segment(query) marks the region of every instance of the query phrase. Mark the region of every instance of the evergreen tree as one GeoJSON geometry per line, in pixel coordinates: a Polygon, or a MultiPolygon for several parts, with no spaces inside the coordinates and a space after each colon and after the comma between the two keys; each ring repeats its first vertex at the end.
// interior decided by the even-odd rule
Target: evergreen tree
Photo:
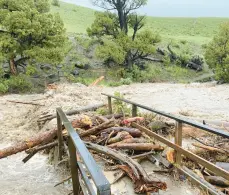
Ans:
{"type": "Polygon", "coordinates": [[[229,82],[229,22],[227,22],[220,27],[220,31],[219,32],[207,46],[205,54],[206,61],[210,67],[211,68],[215,71],[216,75],[216,77],[218,80],[222,80],[225,82],[229,82]]]}
{"type": "Polygon", "coordinates": [[[97,49],[97,55],[106,61],[113,61],[119,64],[125,64],[128,68],[132,68],[133,64],[140,59],[146,59],[150,55],[155,54],[155,44],[160,41],[160,37],[147,30],[139,32],[145,25],[145,17],[137,15],[134,11],[143,6],[147,4],[147,0],[93,0],[94,4],[107,10],[103,13],[97,12],[95,20],[91,27],[87,29],[88,35],[97,37],[100,41],[101,45],[97,49]]]}
{"type": "Polygon", "coordinates": [[[63,49],[67,40],[65,34],[64,24],[58,15],[54,15],[49,13],[50,5],[47,0],[0,0],[0,54],[3,58],[9,62],[10,70],[12,74],[17,75],[18,72],[17,69],[18,66],[25,66],[25,63],[29,61],[32,64],[39,63],[43,63],[58,64],[63,60],[64,56],[63,49]]]}

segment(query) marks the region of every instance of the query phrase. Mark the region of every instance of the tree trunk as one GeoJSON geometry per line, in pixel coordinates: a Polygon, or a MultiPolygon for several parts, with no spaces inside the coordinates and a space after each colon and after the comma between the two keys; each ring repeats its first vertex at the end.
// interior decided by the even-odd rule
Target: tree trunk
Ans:
{"type": "Polygon", "coordinates": [[[127,20],[127,16],[124,12],[124,8],[122,4],[124,3],[120,0],[118,0],[116,6],[116,8],[118,12],[119,21],[120,27],[123,32],[125,32],[126,36],[128,33],[128,27],[127,20]]]}
{"type": "Polygon", "coordinates": [[[131,136],[136,137],[141,137],[142,133],[141,131],[135,128],[119,127],[110,127],[112,128],[107,128],[102,131],[101,133],[105,133],[109,134],[113,131],[115,132],[115,136],[116,135],[120,132],[124,131],[129,133],[131,136]]]}
{"type": "Polygon", "coordinates": [[[95,151],[101,154],[104,154],[119,162],[123,165],[118,165],[118,167],[122,169],[125,173],[127,173],[129,177],[133,180],[135,187],[135,192],[138,193],[157,192],[161,189],[162,190],[166,190],[167,186],[165,182],[161,182],[158,180],[153,180],[149,177],[147,173],[138,162],[137,162],[128,156],[118,151],[110,149],[110,148],[90,143],[86,143],[87,148],[95,151]]]}
{"type": "Polygon", "coordinates": [[[126,62],[127,68],[131,70],[133,67],[133,60],[131,58],[131,51],[128,51],[126,55],[126,62]]]}
{"type": "Polygon", "coordinates": [[[114,120],[112,119],[108,121],[99,125],[88,130],[81,133],[80,132],[80,137],[85,137],[90,135],[94,135],[97,134],[103,130],[114,126],[115,124],[114,120]]]}
{"type": "Polygon", "coordinates": [[[17,68],[15,62],[13,58],[11,58],[9,63],[10,65],[10,71],[12,75],[17,75],[18,73],[17,68]]]}
{"type": "Polygon", "coordinates": [[[43,132],[39,134],[34,137],[20,143],[16,143],[13,145],[4,149],[0,150],[0,159],[7,157],[11,155],[16,154],[20,152],[24,151],[28,149],[30,149],[38,145],[43,144],[50,143],[57,135],[57,129],[53,129],[55,130],[46,131],[48,132],[43,132]]]}
{"type": "Polygon", "coordinates": [[[118,143],[114,145],[110,145],[107,147],[118,149],[125,149],[129,150],[142,151],[152,151],[150,150],[158,151],[162,151],[165,149],[162,146],[149,143],[118,143]]]}

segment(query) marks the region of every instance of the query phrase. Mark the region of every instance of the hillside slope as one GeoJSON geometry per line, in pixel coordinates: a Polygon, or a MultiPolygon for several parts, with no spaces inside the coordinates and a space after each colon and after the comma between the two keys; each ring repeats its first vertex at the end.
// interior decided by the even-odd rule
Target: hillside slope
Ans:
{"type": "MultiPolygon", "coordinates": [[[[220,24],[224,22],[229,21],[229,18],[171,18],[147,17],[147,24],[146,26],[154,31],[159,33],[166,39],[185,40],[199,44],[207,43],[213,37],[217,30],[220,24]]],[[[64,21],[67,32],[72,33],[86,33],[86,29],[91,25],[94,19],[94,14],[95,10],[88,8],[83,7],[72,4],[61,2],[59,7],[52,6],[51,11],[54,13],[59,13],[61,17],[64,21]]]]}

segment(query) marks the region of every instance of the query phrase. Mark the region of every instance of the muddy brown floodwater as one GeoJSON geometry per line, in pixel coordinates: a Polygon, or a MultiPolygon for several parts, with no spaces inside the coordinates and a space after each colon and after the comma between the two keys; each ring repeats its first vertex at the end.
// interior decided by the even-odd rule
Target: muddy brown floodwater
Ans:
{"type": "MultiPolygon", "coordinates": [[[[46,131],[56,126],[56,120],[54,119],[47,124],[41,129],[38,128],[36,121],[41,114],[50,113],[54,113],[57,107],[61,107],[66,111],[72,109],[95,104],[102,102],[106,102],[106,98],[101,95],[101,92],[113,94],[116,90],[124,94],[126,98],[163,111],[176,114],[186,113],[190,116],[207,119],[214,119],[228,121],[229,117],[229,85],[217,85],[214,83],[209,83],[201,84],[195,83],[193,84],[135,84],[128,86],[123,86],[114,88],[102,87],[96,87],[90,88],[80,84],[59,84],[57,90],[46,91],[44,94],[22,95],[8,95],[0,97],[0,148],[6,147],[12,143],[25,139],[42,131],[46,131]],[[45,106],[38,106],[18,104],[7,101],[12,100],[38,103],[45,106]]],[[[22,153],[0,160],[0,195],[32,195],[51,195],[68,194],[70,187],[68,184],[53,188],[56,183],[66,177],[66,173],[55,168],[48,163],[48,157],[42,153],[35,155],[28,163],[23,164],[21,160],[25,157],[26,153],[22,153]]],[[[189,183],[175,181],[168,176],[156,175],[155,176],[167,182],[169,187],[167,192],[160,192],[160,194],[172,194],[181,195],[186,194],[195,195],[200,194],[198,190],[191,187],[189,183]]],[[[129,194],[133,193],[133,188],[129,179],[125,178],[112,188],[113,194],[129,194]]],[[[149,173],[154,167],[150,164],[142,164],[149,173]]],[[[112,173],[105,173],[111,182],[113,178],[112,173]]]]}

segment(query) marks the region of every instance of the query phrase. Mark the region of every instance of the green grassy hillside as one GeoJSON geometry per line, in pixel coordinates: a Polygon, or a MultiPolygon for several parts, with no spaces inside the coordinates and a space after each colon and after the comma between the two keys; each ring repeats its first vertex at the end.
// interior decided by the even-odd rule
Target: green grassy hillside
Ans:
{"type": "MultiPolygon", "coordinates": [[[[229,21],[229,18],[167,18],[151,17],[147,17],[147,27],[161,34],[163,38],[167,39],[184,40],[200,44],[207,43],[214,35],[217,31],[220,24],[226,21],[229,21]]],[[[67,32],[72,33],[86,33],[86,29],[91,25],[94,19],[94,10],[72,4],[61,2],[60,7],[54,7],[53,5],[51,11],[54,13],[58,12],[64,21],[67,32]]]]}

